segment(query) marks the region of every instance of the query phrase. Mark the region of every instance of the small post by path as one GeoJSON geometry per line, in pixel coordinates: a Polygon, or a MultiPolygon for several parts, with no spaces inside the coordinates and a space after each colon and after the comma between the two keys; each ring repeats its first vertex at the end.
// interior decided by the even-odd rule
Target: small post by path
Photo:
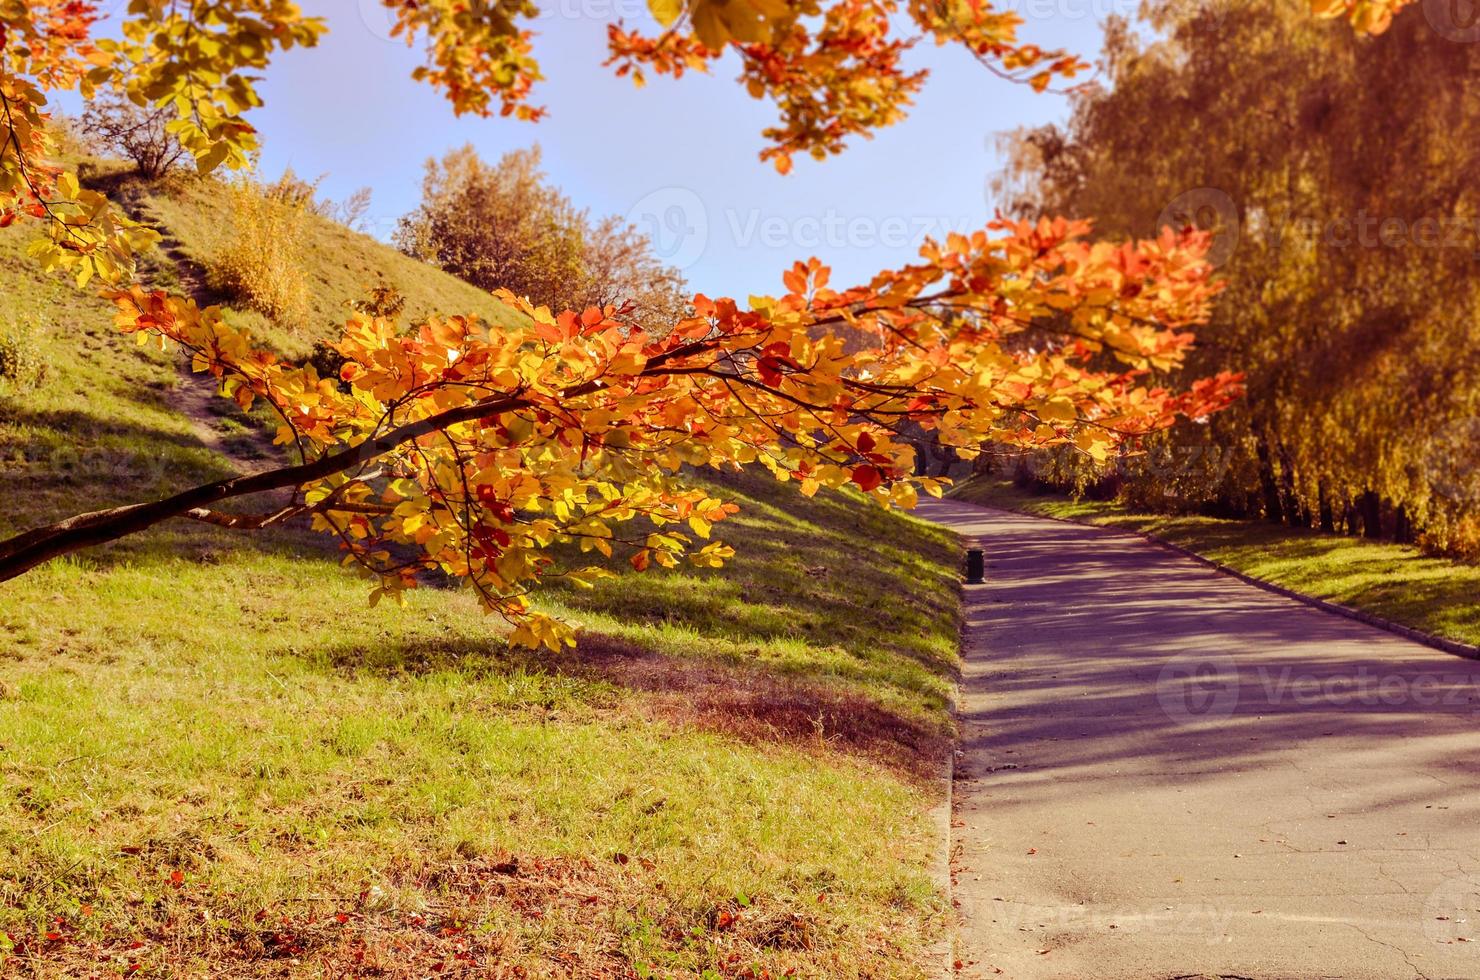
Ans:
{"type": "Polygon", "coordinates": [[[966,556],[966,585],[983,584],[985,567],[984,558],[984,551],[978,547],[967,549],[966,556]]]}

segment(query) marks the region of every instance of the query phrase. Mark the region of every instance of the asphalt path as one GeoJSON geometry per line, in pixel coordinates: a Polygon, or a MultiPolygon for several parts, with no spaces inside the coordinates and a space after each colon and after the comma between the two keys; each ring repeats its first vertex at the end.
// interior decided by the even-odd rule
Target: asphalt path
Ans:
{"type": "Polygon", "coordinates": [[[929,501],[920,514],[981,542],[987,557],[987,584],[967,587],[966,664],[960,710],[963,739],[955,789],[953,895],[961,917],[956,952],[963,976],[1031,978],[1480,978],[1480,665],[1261,590],[1132,535],[944,501],[929,501]]]}

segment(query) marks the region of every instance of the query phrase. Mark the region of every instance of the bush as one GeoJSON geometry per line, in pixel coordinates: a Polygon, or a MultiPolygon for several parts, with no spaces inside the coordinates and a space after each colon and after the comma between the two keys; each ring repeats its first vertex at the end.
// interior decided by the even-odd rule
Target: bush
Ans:
{"type": "Polygon", "coordinates": [[[290,166],[278,180],[261,188],[267,197],[338,223],[352,230],[363,230],[372,198],[371,188],[362,187],[340,202],[319,195],[320,186],[327,175],[321,175],[311,181],[298,177],[290,166]]]}
{"type": "Polygon", "coordinates": [[[341,372],[347,360],[336,348],[322,341],[317,341],[313,343],[312,353],[305,363],[313,368],[321,379],[334,379],[341,391],[349,392],[351,386],[341,379],[341,372]]]}
{"type": "Polygon", "coordinates": [[[370,289],[366,297],[352,302],[352,306],[356,311],[372,316],[395,320],[403,312],[406,302],[405,296],[394,287],[382,281],[370,289]]]}
{"type": "Polygon", "coordinates": [[[48,365],[43,357],[38,328],[28,322],[11,324],[0,328],[0,394],[12,394],[31,390],[44,384],[48,365]]]}
{"type": "Polygon", "coordinates": [[[173,117],[174,108],[140,108],[122,96],[114,93],[100,93],[97,97],[88,101],[78,126],[82,138],[97,152],[125,157],[134,163],[140,175],[149,180],[158,179],[187,160],[186,152],[166,126],[173,117]]]}
{"type": "Polygon", "coordinates": [[[279,195],[247,178],[229,185],[231,226],[227,241],[208,263],[209,283],[241,303],[264,314],[290,330],[302,324],[308,311],[309,291],[301,273],[305,264],[308,214],[302,200],[290,195],[279,195]]]}

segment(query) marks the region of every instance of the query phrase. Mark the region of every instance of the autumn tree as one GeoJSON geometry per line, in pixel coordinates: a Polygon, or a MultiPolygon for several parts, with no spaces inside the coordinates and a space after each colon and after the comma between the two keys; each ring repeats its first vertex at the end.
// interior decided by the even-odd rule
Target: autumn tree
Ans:
{"type": "Polygon", "coordinates": [[[651,329],[676,322],[688,310],[683,276],[655,258],[645,234],[615,215],[595,223],[550,182],[540,167],[541,155],[538,147],[510,152],[493,165],[486,164],[469,145],[427,162],[421,206],[400,221],[395,238],[402,250],[485,290],[504,288],[555,310],[610,305],[627,308],[627,317],[651,329]]]}
{"type": "Polygon", "coordinates": [[[651,331],[660,331],[676,323],[691,311],[684,277],[675,267],[664,265],[654,252],[652,240],[633,224],[618,216],[609,216],[587,228],[582,255],[585,274],[583,282],[584,291],[575,307],[630,306],[632,319],[651,331]]]}
{"type": "MultiPolygon", "coordinates": [[[[1216,233],[1213,253],[1229,286],[1190,361],[1196,371],[1246,370],[1250,396],[1206,425],[1165,432],[1119,468],[1124,491],[1143,505],[1211,507],[1225,513],[1260,515],[1290,524],[1426,541],[1436,548],[1475,551],[1480,545],[1480,495],[1471,475],[1480,471],[1479,293],[1472,272],[1480,241],[1480,200],[1470,179],[1480,144],[1480,100],[1465,83],[1480,67],[1480,51],[1446,38],[1421,16],[1399,16],[1378,44],[1309,18],[1296,6],[1232,1],[1214,8],[1168,1],[1151,8],[1162,39],[1143,45],[1118,26],[1109,33],[1106,88],[1080,95],[1070,126],[1018,133],[1004,187],[1017,214],[1094,213],[1106,235],[1145,234],[1166,223],[1196,225],[1216,233]],[[1445,166],[1415,166],[1415,160],[1445,160],[1445,166]]],[[[1071,482],[1096,476],[1069,457],[1041,461],[1045,472],[1071,482]]]]}
{"type": "MultiPolygon", "coordinates": [[[[156,239],[50,161],[53,138],[44,108],[48,90],[112,91],[175,113],[168,126],[202,171],[246,166],[257,139],[244,114],[261,102],[255,79],[281,49],[315,45],[326,26],[287,0],[132,0],[118,39],[92,39],[97,6],[87,0],[0,0],[0,224],[34,222],[47,233],[31,251],[43,266],[108,283],[121,330],[181,348],[244,408],[263,401],[280,419],[278,438],[295,461],[148,501],[66,518],[0,542],[0,580],[54,558],[182,517],[247,530],[302,516],[340,541],[348,560],[374,579],[373,599],[400,595],[430,569],[469,581],[487,607],[515,623],[517,640],[554,646],[570,639],[566,627],[531,612],[529,591],[552,573],[587,579],[597,571],[556,565],[554,546],[626,550],[633,566],[724,560],[726,548],[705,539],[733,507],[686,482],[684,466],[762,465],[804,492],[849,485],[881,502],[907,505],[938,482],[910,476],[912,449],[896,435],[905,422],[970,455],[985,440],[1035,448],[1063,444],[1098,459],[1188,416],[1201,418],[1228,405],[1239,379],[1223,373],[1170,390],[1153,376],[1182,365],[1214,296],[1203,233],[1165,230],[1125,244],[1088,241],[1089,225],[1060,219],[1008,224],[924,246],[919,263],[880,273],[865,285],[836,290],[815,259],[786,272],[783,293],[745,304],[694,296],[692,316],[655,335],[608,306],[555,312],[503,293],[519,322],[496,330],[466,316],[433,317],[406,333],[372,314],[352,317],[338,346],[346,361],[337,380],[283,362],[211,309],[133,281],[133,256],[156,239]],[[271,490],[291,490],[294,502],[271,513],[217,511],[214,505],[271,490]]],[[[1018,41],[1018,16],[983,1],[783,3],[768,0],[652,0],[657,35],[611,28],[611,60],[618,75],[683,74],[733,54],[748,92],[775,102],[780,118],[761,154],[785,173],[797,153],[822,158],[900,118],[927,76],[901,67],[904,54],[919,39],[965,46],[990,70],[1041,88],[1081,70],[1079,58],[1018,41]]],[[[457,111],[537,119],[530,0],[469,5],[457,0],[384,0],[408,43],[424,42],[428,59],[416,76],[444,90],[457,111]]],[[[1321,8],[1374,30],[1386,25],[1367,0],[1321,8]]]]}
{"type": "Polygon", "coordinates": [[[1180,393],[1144,384],[1147,371],[1178,364],[1193,339],[1182,327],[1205,318],[1213,293],[1198,233],[1123,246],[1086,243],[1087,225],[1059,221],[997,228],[924,248],[921,263],[878,275],[869,285],[836,291],[815,259],[786,273],[785,292],[742,309],[732,301],[694,297],[695,314],[659,338],[619,319],[612,307],[554,314],[508,293],[500,294],[522,316],[521,325],[494,328],[467,317],[432,318],[407,335],[383,318],[356,315],[339,345],[348,392],[311,368],[286,365],[227,322],[219,311],[137,286],[112,292],[122,330],[180,346],[245,410],[261,399],[280,417],[278,438],[300,461],[267,472],[217,481],[156,501],[81,515],[0,542],[0,581],[51,558],[180,517],[240,528],[259,528],[301,515],[340,540],[348,559],[376,580],[373,598],[401,594],[430,569],[469,580],[488,608],[516,623],[516,640],[554,646],[569,639],[568,629],[530,611],[528,590],[552,573],[587,582],[599,569],[556,566],[552,547],[566,543],[607,554],[622,547],[637,570],[680,561],[717,564],[730,554],[709,533],[734,508],[687,483],[683,466],[761,465],[806,493],[850,484],[882,503],[912,504],[919,490],[939,493],[938,481],[911,477],[914,449],[896,433],[904,422],[927,426],[967,453],[985,439],[1039,446],[1065,442],[1102,457],[1121,440],[1221,408],[1237,390],[1234,377],[1209,378],[1180,393]],[[294,491],[294,503],[269,514],[227,513],[212,508],[222,501],[282,488],[294,491]],[[1008,350],[1007,340],[1028,331],[1038,337],[1033,349],[1008,350]],[[1113,354],[1117,367],[1093,367],[1101,353],[1113,354]]]}

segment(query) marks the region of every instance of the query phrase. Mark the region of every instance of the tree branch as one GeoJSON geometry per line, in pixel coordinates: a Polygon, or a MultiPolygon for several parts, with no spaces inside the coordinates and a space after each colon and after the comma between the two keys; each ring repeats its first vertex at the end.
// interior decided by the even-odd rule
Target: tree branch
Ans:
{"type": "MultiPolygon", "coordinates": [[[[339,452],[296,465],[249,475],[240,475],[201,485],[159,500],[81,514],[19,534],[0,542],[0,582],[8,581],[53,558],[126,537],[173,518],[187,518],[227,527],[250,529],[258,519],[263,527],[287,518],[224,514],[210,510],[210,505],[229,499],[275,490],[299,487],[369,462],[402,445],[461,422],[470,421],[533,406],[531,399],[518,393],[493,396],[468,405],[450,409],[394,429],[339,452]]],[[[651,358],[642,374],[659,375],[676,371],[663,365],[677,359],[698,354],[717,345],[716,338],[702,338],[651,358]]],[[[562,391],[561,400],[579,397],[600,390],[605,384],[599,378],[562,391]]]]}
{"type": "MultiPolygon", "coordinates": [[[[7,581],[55,557],[108,542],[139,532],[174,517],[190,517],[202,521],[212,503],[262,492],[299,486],[327,477],[379,457],[401,445],[454,424],[495,415],[531,404],[522,396],[505,396],[451,409],[398,428],[337,453],[302,464],[207,483],[159,500],[82,514],[28,531],[0,543],[0,581],[7,581]]],[[[594,381],[566,392],[568,398],[596,390],[594,381]]]]}

